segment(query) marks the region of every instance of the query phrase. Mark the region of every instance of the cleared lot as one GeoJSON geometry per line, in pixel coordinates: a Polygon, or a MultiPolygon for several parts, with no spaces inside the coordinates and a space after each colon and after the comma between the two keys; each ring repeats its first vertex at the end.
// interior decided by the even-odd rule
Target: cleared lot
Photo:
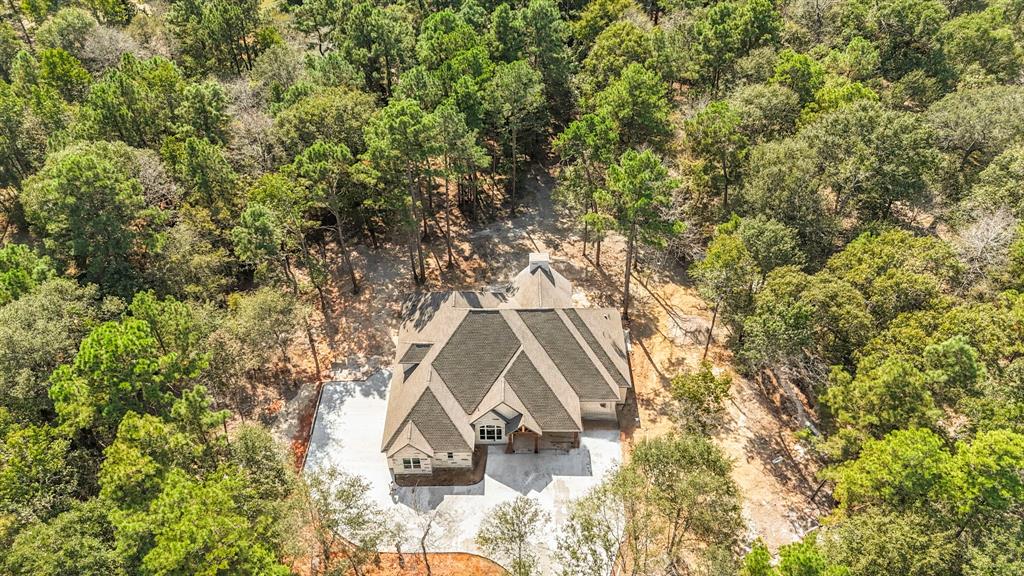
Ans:
{"type": "Polygon", "coordinates": [[[333,382],[326,384],[312,435],[305,467],[307,472],[323,466],[333,466],[348,473],[362,475],[371,485],[369,495],[406,527],[407,536],[402,548],[407,551],[415,550],[426,518],[435,518],[435,527],[432,531],[432,551],[480,553],[473,540],[489,510],[499,503],[524,495],[534,498],[550,515],[550,524],[539,532],[544,538],[545,567],[552,568],[551,555],[568,513],[568,503],[585,494],[622,460],[618,432],[614,430],[596,430],[583,432],[580,448],[567,453],[507,454],[499,447],[490,448],[484,481],[472,486],[391,488],[391,479],[384,455],[379,451],[383,429],[389,371],[383,370],[360,382],[333,382]]]}

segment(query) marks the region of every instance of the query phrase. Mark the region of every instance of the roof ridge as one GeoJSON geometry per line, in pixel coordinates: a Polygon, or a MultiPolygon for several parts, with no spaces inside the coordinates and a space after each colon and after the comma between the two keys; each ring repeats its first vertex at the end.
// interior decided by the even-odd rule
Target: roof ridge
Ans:
{"type": "MultiPolygon", "coordinates": [[[[554,313],[567,328],[592,363],[605,380],[606,384],[617,393],[619,386],[612,375],[607,369],[595,350],[593,350],[589,342],[577,328],[572,320],[568,318],[568,314],[563,311],[555,310],[554,313]]],[[[587,327],[585,321],[583,326],[587,327]]]]}

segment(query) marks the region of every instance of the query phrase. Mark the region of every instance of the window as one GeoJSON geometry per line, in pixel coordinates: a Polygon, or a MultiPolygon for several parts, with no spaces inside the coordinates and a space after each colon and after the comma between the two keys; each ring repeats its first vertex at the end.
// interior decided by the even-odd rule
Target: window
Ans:
{"type": "Polygon", "coordinates": [[[421,460],[418,458],[403,458],[402,463],[403,469],[408,470],[419,470],[422,468],[421,464],[421,460]]]}
{"type": "Polygon", "coordinates": [[[453,460],[454,458],[454,453],[452,452],[447,452],[447,459],[449,460],[453,460]]]}
{"type": "Polygon", "coordinates": [[[482,441],[499,441],[503,440],[503,428],[495,425],[483,425],[479,427],[479,439],[482,441]]]}

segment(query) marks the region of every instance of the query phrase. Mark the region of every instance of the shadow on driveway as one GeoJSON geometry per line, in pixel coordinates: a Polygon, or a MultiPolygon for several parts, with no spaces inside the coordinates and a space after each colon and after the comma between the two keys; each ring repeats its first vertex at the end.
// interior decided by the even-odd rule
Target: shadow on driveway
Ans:
{"type": "Polygon", "coordinates": [[[443,501],[446,496],[484,495],[489,484],[492,491],[496,489],[495,482],[524,495],[542,492],[550,485],[555,476],[566,477],[589,477],[593,475],[590,450],[585,446],[565,452],[552,451],[535,454],[505,454],[503,446],[490,446],[489,450],[484,481],[470,486],[431,486],[397,487],[392,497],[393,501],[407,506],[421,513],[436,509],[443,501]]]}
{"type": "Polygon", "coordinates": [[[430,486],[398,487],[393,497],[393,501],[407,506],[420,513],[434,510],[441,504],[445,497],[457,495],[482,496],[484,491],[485,482],[479,482],[470,486],[430,486]]]}
{"type": "Polygon", "coordinates": [[[492,447],[486,473],[487,477],[524,495],[534,492],[541,492],[550,484],[555,476],[570,477],[589,477],[593,475],[590,450],[584,445],[579,448],[564,452],[557,451],[521,454],[506,454],[503,450],[492,447]]]}

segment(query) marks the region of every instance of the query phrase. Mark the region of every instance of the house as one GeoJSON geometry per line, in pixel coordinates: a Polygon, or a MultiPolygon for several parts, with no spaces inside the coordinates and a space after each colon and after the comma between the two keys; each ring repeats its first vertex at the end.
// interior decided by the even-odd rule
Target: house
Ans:
{"type": "Polygon", "coordinates": [[[393,475],[427,475],[473,467],[473,452],[502,444],[508,452],[566,451],[580,446],[580,433],[589,425],[617,423],[617,406],[623,404],[631,384],[627,339],[618,310],[574,306],[572,284],[552,267],[547,254],[530,254],[529,264],[504,290],[488,292],[453,292],[428,294],[410,303],[399,331],[396,357],[390,389],[382,446],[393,475]]]}

